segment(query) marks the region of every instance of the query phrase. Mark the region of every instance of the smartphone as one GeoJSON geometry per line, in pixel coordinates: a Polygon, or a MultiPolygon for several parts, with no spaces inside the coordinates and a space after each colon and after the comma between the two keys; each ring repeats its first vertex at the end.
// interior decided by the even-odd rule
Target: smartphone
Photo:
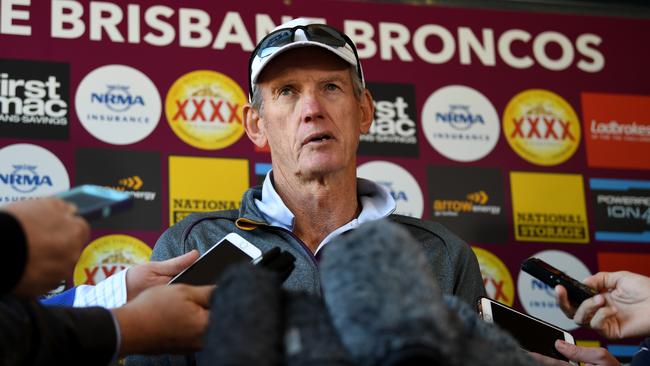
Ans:
{"type": "Polygon", "coordinates": [[[172,279],[168,284],[180,283],[194,285],[208,285],[215,284],[223,271],[229,266],[236,263],[245,262],[253,262],[262,256],[261,250],[236,233],[230,233],[215,244],[191,265],[172,279]]]}
{"type": "Polygon", "coordinates": [[[76,214],[84,218],[89,221],[108,217],[116,213],[129,209],[133,204],[134,198],[131,194],[104,187],[93,185],[81,185],[64,192],[55,195],[65,201],[75,204],[77,208],[76,214]]]}
{"type": "Polygon", "coordinates": [[[511,334],[519,343],[523,349],[530,352],[534,352],[554,358],[568,361],[565,357],[556,350],[554,344],[557,339],[563,340],[574,345],[575,341],[572,335],[566,331],[542,320],[522,313],[514,309],[489,298],[481,297],[478,303],[479,314],[481,318],[487,322],[496,324],[511,334]]]}
{"type": "Polygon", "coordinates": [[[567,275],[563,272],[540,259],[532,257],[522,263],[521,267],[523,271],[533,276],[549,286],[554,287],[559,284],[566,288],[569,300],[573,306],[577,307],[585,300],[597,294],[598,291],[582,283],[567,275]]]}

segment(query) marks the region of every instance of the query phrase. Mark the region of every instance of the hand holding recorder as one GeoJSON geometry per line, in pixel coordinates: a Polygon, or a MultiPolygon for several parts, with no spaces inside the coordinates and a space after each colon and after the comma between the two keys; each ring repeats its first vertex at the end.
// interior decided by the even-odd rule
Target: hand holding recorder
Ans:
{"type": "Polygon", "coordinates": [[[596,289],[600,294],[585,301],[576,308],[568,302],[566,289],[561,286],[556,287],[556,294],[560,305],[564,312],[578,324],[587,325],[596,330],[604,336],[611,339],[616,339],[650,335],[650,278],[637,274],[625,271],[618,272],[600,272],[583,280],[585,284],[596,289]]]}

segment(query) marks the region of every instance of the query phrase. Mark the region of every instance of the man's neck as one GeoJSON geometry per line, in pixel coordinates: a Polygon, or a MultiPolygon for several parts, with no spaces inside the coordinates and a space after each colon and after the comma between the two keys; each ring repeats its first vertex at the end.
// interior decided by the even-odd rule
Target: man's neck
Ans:
{"type": "Polygon", "coordinates": [[[318,179],[300,180],[294,177],[287,177],[274,171],[274,187],[287,207],[295,215],[293,233],[299,238],[314,252],[325,237],[331,232],[349,222],[359,214],[361,208],[357,198],[356,174],[348,174],[336,176],[320,177],[318,179]]]}

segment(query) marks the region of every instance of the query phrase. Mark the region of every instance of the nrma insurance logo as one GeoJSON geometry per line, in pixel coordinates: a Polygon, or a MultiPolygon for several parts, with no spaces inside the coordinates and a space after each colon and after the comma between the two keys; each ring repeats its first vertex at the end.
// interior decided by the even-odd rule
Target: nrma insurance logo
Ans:
{"type": "Polygon", "coordinates": [[[458,85],[450,85],[438,89],[428,97],[423,107],[421,120],[424,134],[430,144],[437,152],[451,160],[465,162],[475,161],[481,159],[490,153],[497,143],[500,133],[500,121],[495,109],[490,100],[477,90],[466,86],[458,85]]]}
{"type": "Polygon", "coordinates": [[[372,181],[385,188],[395,201],[396,205],[395,213],[414,217],[421,218],[423,213],[423,197],[422,192],[417,182],[414,178],[407,170],[396,164],[385,161],[373,161],[358,166],[357,173],[358,176],[372,181]]]}
{"type": "Polygon", "coordinates": [[[91,103],[103,105],[110,110],[114,112],[125,112],[130,110],[132,106],[137,105],[144,107],[146,107],[143,95],[132,95],[130,91],[130,86],[124,85],[106,85],[106,90],[102,92],[95,92],[91,93],[91,103]]]}
{"type": "MultiPolygon", "coordinates": [[[[520,270],[518,278],[517,284],[520,301],[527,313],[562,328],[570,331],[579,327],[563,313],[558,304],[555,295],[554,289],[528,274],[520,270]]],[[[548,250],[531,255],[548,263],[580,281],[585,278],[591,275],[591,273],[581,260],[573,255],[563,251],[553,250],[548,250]]]]}
{"type": "Polygon", "coordinates": [[[69,188],[69,180],[67,172],[60,160],[53,154],[40,146],[29,144],[15,144],[0,149],[0,204],[53,195],[69,188]]]}
{"type": "Polygon", "coordinates": [[[150,79],[140,71],[126,65],[107,65],[91,71],[82,81],[77,90],[75,98],[75,104],[78,117],[81,123],[88,132],[99,140],[112,144],[119,145],[131,144],[143,140],[155,129],[160,119],[162,109],[160,96],[156,87],[150,79]]]}
{"type": "Polygon", "coordinates": [[[472,128],[476,124],[486,125],[482,115],[478,113],[472,113],[470,105],[451,104],[448,111],[442,112],[436,112],[435,121],[439,123],[444,123],[449,124],[450,127],[458,131],[466,131],[472,128]]]}

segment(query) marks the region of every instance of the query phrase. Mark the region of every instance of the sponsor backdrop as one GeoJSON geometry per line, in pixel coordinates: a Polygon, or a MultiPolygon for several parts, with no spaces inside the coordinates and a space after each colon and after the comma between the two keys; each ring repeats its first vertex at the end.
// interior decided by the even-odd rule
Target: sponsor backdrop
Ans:
{"type": "Polygon", "coordinates": [[[650,24],[648,20],[330,1],[194,2],[187,4],[169,0],[141,1],[0,0],[0,203],[50,195],[87,182],[130,192],[137,198],[133,211],[94,224],[93,237],[68,284],[94,283],[127,266],[147,260],[152,246],[163,230],[192,212],[237,208],[242,191],[261,181],[270,167],[269,149],[256,149],[243,132],[241,110],[247,99],[247,56],[261,37],[282,22],[297,16],[315,17],[345,31],[357,44],[376,105],[375,123],[359,146],[359,175],[375,180],[393,194],[400,213],[440,221],[474,246],[490,297],[571,330],[581,340],[599,340],[592,332],[578,329],[559,312],[549,288],[519,271],[520,262],[535,254],[579,279],[601,270],[629,269],[649,274],[650,247],[650,75],[648,71],[650,24]]]}

